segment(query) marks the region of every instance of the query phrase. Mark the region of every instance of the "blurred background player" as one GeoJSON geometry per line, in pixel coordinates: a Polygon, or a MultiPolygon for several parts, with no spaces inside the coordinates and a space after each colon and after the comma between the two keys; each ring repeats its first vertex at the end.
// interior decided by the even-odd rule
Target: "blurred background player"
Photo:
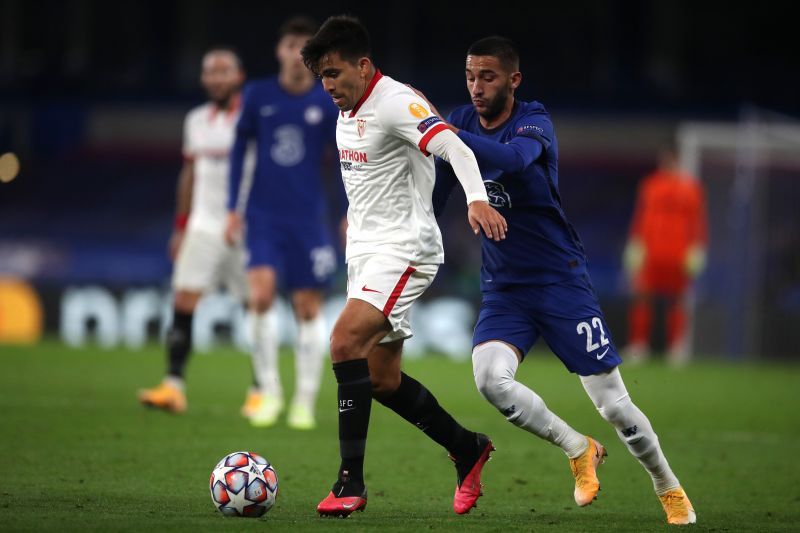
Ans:
{"type": "Polygon", "coordinates": [[[229,213],[226,235],[231,243],[236,243],[244,231],[249,257],[248,276],[253,314],[248,329],[255,342],[254,357],[261,361],[255,366],[260,390],[260,402],[249,418],[254,426],[265,427],[275,424],[284,407],[283,392],[278,372],[278,339],[274,322],[266,314],[274,303],[279,277],[283,288],[289,290],[297,326],[295,350],[296,385],[288,416],[289,427],[308,430],[315,426],[314,409],[319,386],[326,342],[326,329],[321,311],[323,293],[336,269],[336,256],[329,232],[321,173],[324,149],[335,145],[335,122],[338,111],[301,60],[300,50],[316,31],[316,23],[305,17],[295,17],[284,23],[279,30],[276,52],[279,68],[278,76],[249,83],[244,91],[242,115],[238,123],[231,158],[229,213]],[[255,174],[246,207],[237,205],[247,144],[252,141],[256,144],[255,174]],[[246,229],[240,212],[245,211],[246,229]]]}
{"type": "Polygon", "coordinates": [[[660,150],[657,169],[644,178],[639,188],[628,240],[623,256],[624,266],[632,282],[633,299],[629,312],[629,342],[623,353],[635,361],[648,357],[654,298],[661,297],[667,301],[666,326],[668,354],[671,363],[683,363],[689,356],[687,337],[687,296],[691,283],[704,268],[707,243],[707,224],[705,198],[700,181],[680,170],[675,152],[671,147],[660,150]]]}
{"type": "MultiPolygon", "coordinates": [[[[668,463],[649,420],[631,400],[617,366],[621,363],[588,273],[586,256],[580,238],[563,211],[558,184],[558,143],[550,116],[541,103],[517,100],[514,93],[522,82],[518,51],[510,40],[500,37],[488,37],[471,44],[466,57],[466,81],[472,104],[455,109],[447,120],[460,139],[476,154],[490,202],[508,220],[508,238],[499,242],[482,238],[481,307],[474,333],[472,359],[475,382],[481,394],[513,424],[561,448],[567,456],[575,480],[574,499],[579,506],[591,505],[601,487],[595,471],[606,455],[605,448],[593,438],[581,434],[548,409],[542,398],[515,378],[518,367],[540,336],[571,372],[578,374],[585,390],[603,418],[611,424],[626,447],[648,472],[670,524],[695,523],[695,512],[668,463]]],[[[441,159],[437,163],[437,181],[433,196],[436,213],[440,213],[456,180],[451,166],[441,159]]]]}
{"type": "Polygon", "coordinates": [[[175,262],[172,284],[174,292],[174,311],[172,325],[167,337],[168,359],[168,373],[158,387],[139,391],[139,399],[143,404],[175,412],[183,412],[187,406],[184,382],[184,371],[192,346],[192,321],[198,302],[204,293],[224,284],[235,298],[245,303],[247,299],[247,286],[244,269],[243,246],[229,247],[224,238],[227,209],[229,154],[240,109],[240,91],[245,75],[239,58],[233,50],[226,48],[213,48],[203,56],[201,81],[210,101],[188,112],[184,125],[184,163],[178,180],[175,225],[169,246],[170,256],[175,262]]]}

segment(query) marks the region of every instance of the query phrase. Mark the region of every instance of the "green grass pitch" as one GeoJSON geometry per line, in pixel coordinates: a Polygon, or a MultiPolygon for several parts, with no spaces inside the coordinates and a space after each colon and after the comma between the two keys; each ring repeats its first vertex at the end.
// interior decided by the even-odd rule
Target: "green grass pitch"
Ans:
{"type": "MultiPolygon", "coordinates": [[[[147,410],[136,404],[135,391],[159,381],[164,364],[159,346],[139,351],[65,348],[53,342],[31,348],[0,347],[0,531],[33,530],[159,531],[413,530],[510,531],[657,531],[669,529],[646,474],[594,409],[575,376],[568,374],[551,354],[533,353],[520,368],[519,378],[541,394],[552,409],[579,430],[592,435],[605,444],[610,455],[599,471],[602,487],[599,499],[587,508],[577,508],[572,499],[572,481],[567,461],[558,449],[514,427],[480,398],[473,384],[470,365],[433,357],[405,362],[406,371],[427,385],[464,426],[490,434],[498,448],[484,473],[485,496],[468,516],[455,516],[451,506],[456,475],[444,452],[417,430],[377,403],[373,407],[366,461],[369,506],[347,520],[318,518],[313,509],[329,489],[339,464],[333,372],[326,371],[319,403],[319,428],[310,432],[290,432],[283,423],[266,431],[253,429],[237,414],[250,376],[248,359],[229,350],[194,357],[189,367],[189,410],[183,417],[147,410]],[[243,448],[261,453],[275,465],[281,484],[276,506],[260,520],[225,518],[212,506],[207,485],[211,469],[223,455],[243,448]]],[[[800,531],[800,366],[700,363],[676,371],[656,363],[639,367],[623,365],[623,375],[633,399],[651,419],[671,464],[683,483],[699,515],[695,531],[800,531]]],[[[285,384],[290,391],[293,360],[285,355],[281,361],[285,384]]]]}

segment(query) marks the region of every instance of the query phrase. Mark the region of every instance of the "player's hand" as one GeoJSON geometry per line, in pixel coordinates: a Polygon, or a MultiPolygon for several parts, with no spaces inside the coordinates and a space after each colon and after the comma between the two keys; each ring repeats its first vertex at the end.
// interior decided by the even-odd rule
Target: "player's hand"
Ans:
{"type": "Polygon", "coordinates": [[[706,250],[704,246],[696,245],[692,245],[687,252],[684,262],[684,268],[687,275],[692,279],[694,279],[704,270],[706,262],[706,250]]]}
{"type": "Polygon", "coordinates": [[[468,205],[468,220],[473,231],[477,236],[482,229],[487,238],[499,241],[505,239],[508,228],[505,218],[485,201],[474,201],[468,205]]]}
{"type": "Polygon", "coordinates": [[[175,261],[185,235],[185,231],[175,229],[170,238],[168,246],[168,251],[171,261],[175,261]]]}
{"type": "Polygon", "coordinates": [[[643,265],[646,253],[646,249],[642,242],[639,239],[633,238],[626,245],[623,254],[623,263],[625,271],[630,278],[634,278],[637,274],[642,266],[643,265]]]}
{"type": "Polygon", "coordinates": [[[229,212],[227,220],[224,234],[227,244],[232,246],[241,241],[242,235],[242,220],[240,215],[234,212],[229,212]]]}

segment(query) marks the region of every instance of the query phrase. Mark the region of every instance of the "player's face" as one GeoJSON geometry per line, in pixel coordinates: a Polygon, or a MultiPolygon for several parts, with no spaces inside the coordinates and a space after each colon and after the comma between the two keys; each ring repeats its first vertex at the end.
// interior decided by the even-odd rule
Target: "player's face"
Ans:
{"type": "Polygon", "coordinates": [[[334,52],[325,55],[320,62],[318,71],[324,88],[332,98],[334,102],[341,111],[348,111],[354,107],[366,90],[367,82],[366,77],[370,70],[370,59],[362,58],[354,63],[342,59],[338,52],[334,52]]]}
{"type": "Polygon", "coordinates": [[[201,78],[201,82],[207,93],[210,100],[218,104],[225,104],[239,89],[244,79],[244,75],[239,66],[238,62],[233,54],[229,52],[213,52],[206,55],[203,61],[201,78]]]}
{"type": "Polygon", "coordinates": [[[502,66],[498,58],[491,56],[481,56],[467,55],[465,71],[467,86],[473,105],[480,116],[490,120],[496,117],[506,109],[509,99],[513,97],[513,92],[518,84],[514,77],[520,73],[509,73],[502,66]]]}
{"type": "Polygon", "coordinates": [[[279,63],[281,71],[287,72],[292,75],[310,74],[303,63],[302,57],[300,52],[310,38],[310,35],[288,34],[280,39],[276,46],[276,57],[279,63]]]}

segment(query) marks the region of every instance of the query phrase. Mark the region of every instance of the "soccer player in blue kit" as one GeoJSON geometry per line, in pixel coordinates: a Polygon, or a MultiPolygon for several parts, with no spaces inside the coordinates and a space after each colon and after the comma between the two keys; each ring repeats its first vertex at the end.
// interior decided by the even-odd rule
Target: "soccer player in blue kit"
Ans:
{"type": "Polygon", "coordinates": [[[244,87],[242,109],[231,154],[229,209],[226,237],[231,243],[244,236],[249,255],[248,274],[254,319],[248,328],[254,340],[254,357],[261,357],[254,364],[260,389],[260,403],[249,416],[253,425],[263,427],[274,425],[284,406],[277,362],[277,335],[274,322],[267,312],[272,306],[279,278],[290,293],[297,325],[295,395],[288,414],[288,425],[296,429],[312,429],[315,425],[314,409],[327,342],[324,321],[321,311],[323,290],[328,287],[338,263],[329,231],[321,171],[325,146],[335,149],[335,133],[338,110],[302,62],[300,50],[316,31],[316,23],[304,17],[296,17],[284,23],[280,30],[276,53],[280,66],[278,76],[252,82],[244,87]],[[248,144],[255,143],[255,168],[249,195],[242,178],[248,144]]]}
{"type": "MultiPolygon", "coordinates": [[[[647,417],[633,404],[617,367],[622,362],[612,340],[587,271],[587,261],[577,233],[564,214],[558,188],[558,146],[551,118],[541,103],[515,100],[514,93],[522,81],[518,53],[512,42],[502,37],[488,37],[475,42],[468,51],[466,61],[466,81],[472,104],[455,109],[446,121],[476,156],[491,203],[507,220],[509,229],[505,240],[482,239],[481,283],[483,299],[473,338],[473,368],[476,385],[483,396],[513,424],[557,445],[567,454],[575,480],[574,501],[584,507],[595,499],[600,485],[595,471],[607,453],[599,442],[574,430],[550,410],[535,392],[514,379],[519,364],[538,338],[542,337],[571,373],[576,373],[601,416],[613,425],[623,443],[649,473],[670,525],[694,523],[697,518],[690,502],[662,452],[658,439],[647,417]]],[[[449,164],[439,159],[433,205],[439,215],[456,181],[449,164]]]]}

